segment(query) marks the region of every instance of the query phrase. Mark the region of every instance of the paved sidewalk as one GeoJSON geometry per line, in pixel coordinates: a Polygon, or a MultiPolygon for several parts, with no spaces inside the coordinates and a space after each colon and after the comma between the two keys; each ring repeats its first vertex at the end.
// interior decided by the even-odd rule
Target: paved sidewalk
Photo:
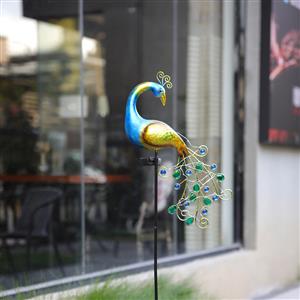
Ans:
{"type": "Polygon", "coordinates": [[[272,299],[295,299],[300,300],[300,286],[299,286],[288,290],[273,297],[272,299]]]}
{"type": "Polygon", "coordinates": [[[264,297],[260,299],[270,300],[274,300],[278,299],[285,300],[300,300],[300,285],[295,287],[293,287],[285,291],[281,292],[277,294],[270,295],[269,297],[264,297]]]}

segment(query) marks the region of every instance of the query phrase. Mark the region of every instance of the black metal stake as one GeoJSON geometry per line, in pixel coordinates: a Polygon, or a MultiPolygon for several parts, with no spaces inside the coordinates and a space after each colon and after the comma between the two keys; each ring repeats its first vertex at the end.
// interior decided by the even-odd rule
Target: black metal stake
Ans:
{"type": "Polygon", "coordinates": [[[157,209],[158,203],[158,154],[156,150],[155,149],[154,164],[154,213],[154,284],[155,300],[158,300],[158,289],[157,270],[157,241],[158,213],[157,209]]]}
{"type": "Polygon", "coordinates": [[[158,209],[157,211],[158,203],[158,167],[160,163],[160,158],[158,158],[158,152],[156,151],[154,152],[155,156],[154,157],[144,158],[140,159],[143,165],[149,166],[153,166],[154,164],[154,222],[153,226],[154,234],[154,300],[158,300],[158,286],[157,265],[157,241],[158,219],[158,209]]]}

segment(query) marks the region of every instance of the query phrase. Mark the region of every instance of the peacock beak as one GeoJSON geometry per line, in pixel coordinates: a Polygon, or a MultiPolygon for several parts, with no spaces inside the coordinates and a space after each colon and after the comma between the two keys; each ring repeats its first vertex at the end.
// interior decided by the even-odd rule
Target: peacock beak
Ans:
{"type": "Polygon", "coordinates": [[[160,99],[161,99],[161,102],[164,107],[166,103],[166,95],[167,94],[163,93],[160,99]]]}

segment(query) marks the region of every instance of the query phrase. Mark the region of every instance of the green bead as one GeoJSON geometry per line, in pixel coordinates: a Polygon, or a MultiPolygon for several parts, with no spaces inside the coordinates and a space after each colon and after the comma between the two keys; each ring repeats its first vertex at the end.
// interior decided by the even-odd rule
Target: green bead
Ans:
{"type": "Polygon", "coordinates": [[[186,219],[185,222],[187,225],[191,225],[194,221],[194,217],[190,217],[186,219]]]}
{"type": "Polygon", "coordinates": [[[181,173],[180,170],[175,170],[173,174],[173,176],[175,179],[179,179],[181,177],[181,173]]]}
{"type": "Polygon", "coordinates": [[[223,181],[225,178],[224,174],[220,173],[217,174],[217,178],[219,181],[223,181]]]}
{"type": "Polygon", "coordinates": [[[197,182],[193,187],[193,189],[195,192],[199,192],[200,190],[200,186],[197,182]]]}
{"type": "Polygon", "coordinates": [[[200,172],[198,173],[202,172],[203,168],[203,164],[201,162],[196,164],[196,168],[197,172],[200,172]]]}
{"type": "Polygon", "coordinates": [[[168,213],[171,214],[175,214],[177,209],[177,206],[175,205],[171,205],[173,206],[168,207],[168,213]]]}
{"type": "Polygon", "coordinates": [[[195,194],[194,193],[190,193],[189,198],[190,201],[194,202],[196,199],[197,198],[195,194]]]}
{"type": "Polygon", "coordinates": [[[203,197],[203,203],[206,205],[211,205],[212,202],[211,201],[209,198],[205,197],[204,199],[203,197]]]}

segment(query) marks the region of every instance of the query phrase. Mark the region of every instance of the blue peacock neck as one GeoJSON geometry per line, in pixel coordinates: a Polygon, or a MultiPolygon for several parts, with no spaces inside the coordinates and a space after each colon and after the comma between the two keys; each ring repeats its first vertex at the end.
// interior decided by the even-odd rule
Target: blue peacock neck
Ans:
{"type": "Polygon", "coordinates": [[[145,92],[151,89],[151,88],[153,84],[152,82],[145,82],[143,83],[138,85],[133,89],[128,98],[128,100],[126,108],[126,116],[128,112],[131,118],[139,118],[143,120],[146,120],[140,116],[138,112],[136,107],[137,101],[140,95],[145,92]]]}
{"type": "Polygon", "coordinates": [[[145,82],[143,83],[138,85],[133,89],[128,98],[126,107],[125,120],[125,131],[132,143],[142,146],[142,144],[140,138],[140,134],[142,127],[143,127],[148,124],[148,120],[142,118],[138,112],[136,107],[137,101],[140,95],[146,91],[150,90],[151,88],[154,84],[153,82],[145,82]]]}

